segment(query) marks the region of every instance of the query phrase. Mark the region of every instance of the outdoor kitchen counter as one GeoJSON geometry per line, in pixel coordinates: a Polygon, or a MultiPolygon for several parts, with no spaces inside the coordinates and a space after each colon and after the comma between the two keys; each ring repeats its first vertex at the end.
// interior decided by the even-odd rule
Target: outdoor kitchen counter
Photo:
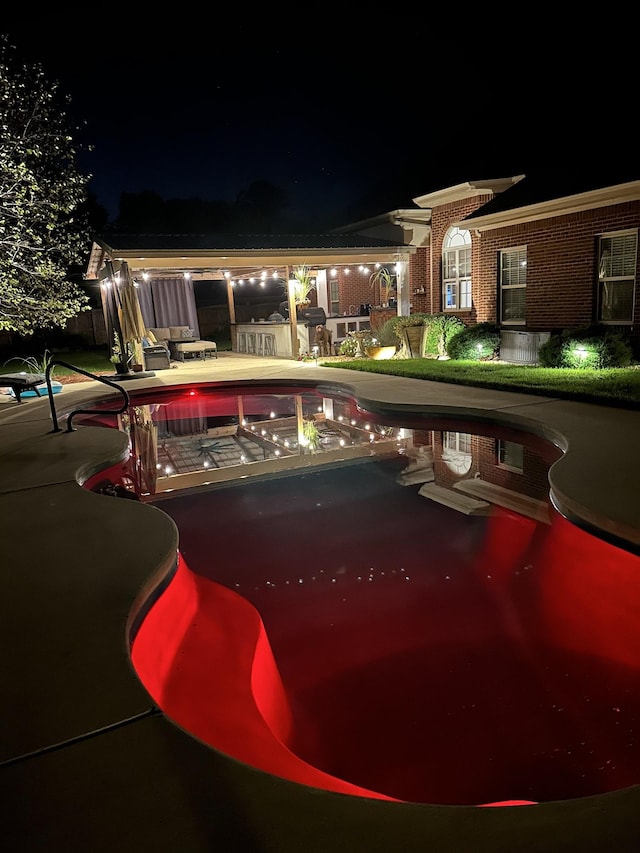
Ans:
{"type": "MultiPolygon", "coordinates": [[[[235,323],[235,352],[246,353],[264,356],[292,358],[292,350],[291,329],[289,321],[279,322],[258,321],[251,323],[235,323]]],[[[310,352],[314,342],[310,338],[310,329],[304,322],[298,322],[296,330],[299,344],[298,353],[310,352]]]]}

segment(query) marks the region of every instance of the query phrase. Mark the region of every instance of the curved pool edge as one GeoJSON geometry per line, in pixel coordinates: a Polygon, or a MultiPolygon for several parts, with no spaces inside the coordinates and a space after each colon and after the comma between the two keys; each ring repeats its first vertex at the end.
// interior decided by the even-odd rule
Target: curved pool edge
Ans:
{"type": "MultiPolygon", "coordinates": [[[[3,641],[13,651],[8,673],[15,680],[3,686],[3,730],[35,744],[39,751],[3,767],[6,794],[1,807],[8,849],[28,851],[132,850],[207,851],[223,843],[231,850],[332,851],[341,847],[369,853],[399,849],[411,853],[428,849],[474,851],[635,850],[640,842],[640,787],[582,799],[502,809],[388,803],[320,791],[272,777],[211,750],[157,714],[129,665],[125,637],[130,610],[154,575],[169,570],[176,535],[169,518],[154,508],[85,492],[73,480],[89,456],[105,460],[105,431],[85,430],[68,436],[62,462],[56,436],[36,435],[48,420],[26,406],[43,406],[38,400],[23,404],[25,410],[0,427],[7,442],[0,462],[5,473],[0,501],[4,522],[3,588],[12,594],[4,597],[3,641]],[[57,719],[64,719],[66,730],[47,737],[57,719]],[[72,676],[60,665],[71,649],[72,676]],[[68,530],[69,517],[83,521],[68,530]],[[126,534],[130,547],[121,547],[126,534]]],[[[600,437],[594,435],[587,451],[605,453],[600,437]]],[[[585,429],[583,416],[574,411],[565,421],[585,429]]],[[[568,431],[568,445],[579,452],[582,438],[568,431]]]]}

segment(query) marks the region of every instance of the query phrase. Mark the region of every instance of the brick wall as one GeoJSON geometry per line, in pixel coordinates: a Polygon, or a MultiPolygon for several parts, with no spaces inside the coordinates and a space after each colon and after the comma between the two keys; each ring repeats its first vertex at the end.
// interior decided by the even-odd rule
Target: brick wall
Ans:
{"type": "Polygon", "coordinates": [[[328,279],[338,280],[339,284],[340,302],[339,311],[340,315],[353,313],[357,314],[361,304],[377,304],[379,294],[377,288],[371,288],[370,277],[374,270],[370,270],[368,274],[360,272],[357,265],[349,266],[349,274],[345,273],[344,268],[339,268],[335,277],[329,276],[328,279]]]}
{"type": "MultiPolygon", "coordinates": [[[[432,226],[431,235],[433,259],[433,283],[425,278],[425,296],[414,297],[414,311],[425,311],[429,313],[437,313],[442,311],[442,249],[445,236],[452,223],[461,220],[489,201],[494,195],[489,193],[434,208],[432,212],[432,226]]],[[[474,301],[472,310],[453,312],[468,325],[485,320],[485,316],[480,317],[480,312],[484,314],[490,308],[487,304],[487,293],[480,302],[481,308],[475,302],[476,270],[480,269],[481,258],[480,253],[480,246],[472,235],[472,268],[474,301]]]]}
{"type": "MultiPolygon", "coordinates": [[[[596,320],[597,239],[602,233],[640,227],[640,202],[626,203],[486,232],[473,238],[479,249],[477,261],[474,254],[473,285],[478,321],[497,320],[498,255],[500,250],[526,245],[527,256],[526,328],[530,331],[550,331],[590,324],[596,320]]],[[[636,286],[636,317],[640,309],[640,287],[636,286]]],[[[640,262],[635,275],[640,281],[640,262]]]]}
{"type": "MultiPolygon", "coordinates": [[[[548,472],[549,463],[539,456],[538,451],[524,444],[523,455],[523,472],[517,472],[499,466],[497,462],[497,439],[489,436],[472,435],[471,444],[472,463],[469,471],[463,475],[453,472],[442,458],[443,449],[442,432],[435,432],[433,440],[435,483],[452,489],[456,482],[473,478],[476,474],[484,480],[500,487],[507,488],[537,500],[547,500],[549,495],[548,472]]],[[[518,435],[509,435],[509,440],[518,442],[518,435]]]]}
{"type": "MultiPolygon", "coordinates": [[[[432,312],[430,306],[431,280],[430,247],[418,247],[416,252],[410,256],[408,268],[409,276],[409,286],[411,313],[430,313],[434,313],[440,308],[435,308],[432,312]]],[[[433,305],[440,305],[439,301],[433,305]]]]}

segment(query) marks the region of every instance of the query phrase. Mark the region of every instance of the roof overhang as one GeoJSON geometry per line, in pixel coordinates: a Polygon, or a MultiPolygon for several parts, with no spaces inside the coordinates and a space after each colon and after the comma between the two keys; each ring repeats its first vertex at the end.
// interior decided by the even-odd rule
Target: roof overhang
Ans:
{"type": "Polygon", "coordinates": [[[514,209],[476,217],[472,215],[468,218],[452,224],[458,228],[480,232],[519,225],[554,217],[568,215],[588,210],[640,200],[640,180],[626,183],[547,201],[514,209]]]}
{"type": "Polygon", "coordinates": [[[344,233],[357,232],[364,233],[380,226],[389,225],[401,225],[407,222],[425,224],[429,224],[431,217],[431,211],[418,208],[401,208],[392,210],[376,216],[354,222],[336,229],[334,233],[344,233]]]}
{"type": "Polygon", "coordinates": [[[266,270],[281,270],[284,276],[287,268],[303,265],[316,269],[359,264],[392,263],[408,260],[410,254],[416,251],[415,247],[402,245],[392,246],[336,248],[318,248],[236,249],[190,249],[168,250],[143,249],[132,247],[125,249],[110,246],[97,238],[93,243],[87,269],[87,280],[98,280],[106,262],[126,262],[132,274],[145,272],[153,276],[165,276],[181,274],[188,271],[195,277],[220,278],[226,270],[234,275],[266,270]]]}
{"type": "Polygon", "coordinates": [[[465,200],[473,197],[491,194],[497,195],[517,183],[525,177],[523,174],[512,177],[499,179],[468,182],[463,183],[414,198],[411,200],[421,208],[432,208],[465,200]]]}

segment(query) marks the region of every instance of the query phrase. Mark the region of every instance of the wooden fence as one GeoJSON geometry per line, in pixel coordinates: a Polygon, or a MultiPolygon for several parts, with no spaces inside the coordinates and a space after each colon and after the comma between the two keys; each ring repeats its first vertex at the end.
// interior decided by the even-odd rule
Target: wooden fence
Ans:
{"type": "MultiPolygon", "coordinates": [[[[68,322],[63,332],[58,331],[51,333],[51,339],[55,341],[51,348],[63,347],[67,344],[74,348],[99,346],[107,344],[107,333],[102,309],[92,309],[79,314],[68,322]]],[[[201,307],[196,307],[201,339],[226,340],[230,339],[230,318],[227,304],[201,307]]],[[[272,301],[251,305],[236,305],[236,322],[248,322],[252,319],[266,318],[274,311],[278,309],[279,302],[272,301]]],[[[10,350],[16,336],[8,332],[0,332],[0,349],[10,350]]]]}

